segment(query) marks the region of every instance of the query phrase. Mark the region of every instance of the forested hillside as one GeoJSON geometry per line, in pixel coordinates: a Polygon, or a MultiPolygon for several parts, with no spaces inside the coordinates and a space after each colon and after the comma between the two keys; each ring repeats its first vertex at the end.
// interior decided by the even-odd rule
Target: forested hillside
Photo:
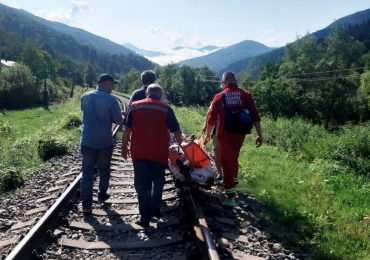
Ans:
{"type": "MultiPolygon", "coordinates": [[[[242,58],[237,61],[222,68],[221,71],[233,71],[237,73],[244,71],[248,72],[252,77],[256,77],[260,74],[261,69],[266,63],[271,62],[280,62],[284,54],[284,48],[279,48],[257,56],[242,59],[242,58]]],[[[370,9],[369,9],[349,15],[339,19],[323,29],[313,33],[313,36],[318,39],[322,39],[332,32],[338,28],[342,28],[345,29],[357,26],[360,26],[360,24],[365,23],[370,17],[370,9]]],[[[361,40],[360,38],[356,38],[356,35],[353,35],[356,39],[361,40]]],[[[296,41],[299,42],[299,40],[296,41]]]]}
{"type": "Polygon", "coordinates": [[[122,45],[115,43],[108,39],[98,36],[79,28],[69,26],[62,23],[47,20],[37,16],[31,14],[25,11],[20,10],[24,15],[41,24],[45,25],[50,28],[73,37],[79,44],[84,45],[90,46],[98,50],[106,52],[110,54],[134,54],[134,52],[122,45]]]}
{"type": "Polygon", "coordinates": [[[45,21],[30,14],[25,15],[25,11],[21,11],[4,5],[0,5],[0,27],[3,40],[3,47],[2,56],[8,59],[17,61],[23,60],[28,46],[33,45],[33,47],[47,52],[60,63],[62,67],[68,70],[72,70],[81,74],[84,66],[91,64],[95,70],[115,73],[126,72],[132,68],[141,69],[149,68],[153,64],[142,57],[119,45],[122,50],[126,50],[126,54],[116,51],[112,54],[113,51],[103,45],[98,49],[96,44],[91,44],[100,37],[91,38],[89,41],[81,39],[86,39],[86,32],[63,25],[45,21]],[[63,56],[67,56],[71,58],[68,63],[63,56]],[[59,32],[51,27],[51,25],[59,28],[59,32]],[[76,65],[80,66],[80,70],[73,69],[76,65]],[[62,27],[64,27],[64,32],[60,32],[62,27]],[[67,34],[68,29],[71,34],[67,34]]]}
{"type": "Polygon", "coordinates": [[[46,77],[50,91],[54,96],[59,92],[63,97],[63,87],[74,85],[86,85],[93,86],[99,73],[105,72],[117,75],[121,73],[125,73],[132,69],[141,70],[150,68],[154,65],[144,58],[119,45],[115,51],[102,43],[107,40],[78,29],[55,23],[49,22],[20,10],[0,4],[0,51],[2,59],[16,61],[19,65],[14,68],[4,68],[0,80],[0,108],[13,108],[26,107],[31,104],[35,105],[39,102],[42,82],[46,77]],[[26,100],[28,94],[34,98],[25,103],[8,100],[14,95],[18,95],[17,100],[26,100]],[[18,78],[17,83],[7,81],[13,78],[18,78]],[[59,31],[47,25],[59,26],[59,31]],[[24,83],[18,80],[25,79],[24,83]],[[95,44],[89,44],[95,40],[95,44]],[[119,47],[122,52],[118,51],[119,47]]]}
{"type": "Polygon", "coordinates": [[[346,29],[337,29],[323,39],[318,39],[313,35],[309,35],[285,48],[285,53],[280,63],[271,63],[264,67],[260,75],[251,89],[263,113],[269,113],[275,118],[281,116],[290,117],[301,116],[317,123],[323,123],[326,128],[347,122],[357,122],[370,120],[370,35],[370,20],[358,25],[346,29]]]}

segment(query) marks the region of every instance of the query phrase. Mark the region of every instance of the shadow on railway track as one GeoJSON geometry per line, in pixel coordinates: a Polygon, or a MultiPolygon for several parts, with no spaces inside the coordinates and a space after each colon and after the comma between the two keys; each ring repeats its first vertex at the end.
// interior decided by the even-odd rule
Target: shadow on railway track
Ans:
{"type": "Polygon", "coordinates": [[[110,252],[115,255],[119,259],[125,257],[126,251],[132,249],[132,250],[143,249],[139,243],[135,245],[135,235],[138,239],[144,235],[144,233],[148,240],[147,242],[151,240],[153,234],[155,234],[157,229],[152,227],[144,229],[135,224],[132,224],[132,220],[126,222],[122,217],[122,210],[118,210],[111,208],[111,204],[106,204],[100,209],[107,215],[103,216],[109,220],[105,221],[111,225],[105,225],[100,222],[101,216],[90,215],[84,217],[84,221],[89,224],[93,227],[97,237],[102,238],[105,244],[111,249],[110,252]],[[114,232],[114,239],[107,238],[107,232],[114,232]]]}

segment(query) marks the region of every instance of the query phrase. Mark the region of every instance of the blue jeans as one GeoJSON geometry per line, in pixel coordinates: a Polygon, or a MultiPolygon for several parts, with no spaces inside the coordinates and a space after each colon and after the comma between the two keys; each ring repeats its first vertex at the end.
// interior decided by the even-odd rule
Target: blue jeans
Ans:
{"type": "Polygon", "coordinates": [[[158,162],[147,160],[137,160],[133,162],[135,176],[134,181],[135,188],[138,196],[139,208],[140,215],[143,222],[149,222],[151,217],[152,213],[159,212],[161,203],[163,190],[165,179],[165,169],[166,165],[158,162]]]}
{"type": "Polygon", "coordinates": [[[100,178],[99,187],[99,194],[105,194],[108,188],[110,176],[110,169],[111,159],[113,151],[113,146],[108,146],[110,147],[100,149],[96,149],[84,146],[81,146],[82,160],[82,178],[80,183],[81,187],[81,198],[83,207],[92,207],[93,178],[94,179],[95,166],[97,167],[99,174],[100,178]]]}

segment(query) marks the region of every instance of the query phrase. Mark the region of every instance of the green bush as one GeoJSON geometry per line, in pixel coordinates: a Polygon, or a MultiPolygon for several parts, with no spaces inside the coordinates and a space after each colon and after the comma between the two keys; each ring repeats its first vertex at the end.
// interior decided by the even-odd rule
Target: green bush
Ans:
{"type": "Polygon", "coordinates": [[[62,120],[62,128],[67,129],[78,128],[82,123],[81,116],[77,113],[68,113],[62,120]]]}
{"type": "Polygon", "coordinates": [[[347,125],[338,133],[329,137],[326,141],[326,146],[324,155],[326,159],[334,160],[360,174],[370,175],[370,123],[366,123],[361,125],[347,125]]]}
{"type": "Polygon", "coordinates": [[[55,156],[65,155],[68,151],[68,142],[62,139],[57,137],[51,133],[47,135],[45,134],[41,136],[38,142],[38,153],[41,158],[45,161],[55,156]]]}
{"type": "Polygon", "coordinates": [[[9,167],[11,168],[6,168],[2,170],[0,170],[0,191],[3,192],[7,192],[15,189],[23,185],[24,181],[23,175],[15,168],[13,167],[9,167]]]}
{"type": "Polygon", "coordinates": [[[290,119],[282,118],[275,120],[268,118],[264,118],[262,123],[265,141],[267,143],[278,147],[286,151],[292,152],[301,156],[309,160],[320,159],[325,159],[335,161],[355,172],[362,174],[369,174],[370,170],[370,134],[370,123],[366,123],[358,125],[347,125],[335,133],[331,133],[325,130],[322,126],[316,125],[299,118],[290,119]]]}
{"type": "Polygon", "coordinates": [[[41,90],[40,86],[36,85],[35,78],[32,73],[28,66],[21,64],[16,65],[8,68],[4,68],[1,73],[0,86],[0,108],[12,109],[25,108],[35,106],[39,103],[41,90]]]}
{"type": "Polygon", "coordinates": [[[3,119],[0,116],[0,135],[6,134],[10,133],[12,129],[12,125],[7,120],[3,119]]]}
{"type": "Polygon", "coordinates": [[[326,136],[327,132],[320,126],[311,124],[311,123],[299,118],[288,119],[284,118],[279,118],[276,120],[267,117],[263,119],[262,125],[264,133],[265,142],[281,148],[287,151],[291,151],[295,152],[300,151],[308,151],[304,147],[309,143],[317,145],[317,140],[326,136]]]}
{"type": "Polygon", "coordinates": [[[67,100],[70,96],[71,87],[66,86],[66,83],[59,79],[57,79],[53,81],[49,80],[48,83],[50,99],[52,101],[63,101],[67,100]]]}

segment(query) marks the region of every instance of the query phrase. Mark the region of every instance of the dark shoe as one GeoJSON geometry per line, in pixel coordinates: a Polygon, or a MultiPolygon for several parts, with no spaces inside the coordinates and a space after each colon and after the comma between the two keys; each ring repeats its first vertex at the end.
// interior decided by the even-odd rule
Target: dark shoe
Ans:
{"type": "Polygon", "coordinates": [[[138,221],[137,221],[134,223],[144,228],[146,228],[150,227],[149,222],[144,222],[140,220],[138,221]]]}
{"type": "Polygon", "coordinates": [[[109,199],[110,198],[110,194],[108,193],[100,194],[99,192],[98,197],[98,202],[102,203],[109,199]]]}
{"type": "Polygon", "coordinates": [[[90,207],[83,207],[82,209],[82,213],[85,215],[91,215],[92,213],[92,208],[90,207]]]}
{"type": "Polygon", "coordinates": [[[159,218],[163,217],[163,215],[159,210],[154,212],[151,214],[153,217],[159,218]]]}

